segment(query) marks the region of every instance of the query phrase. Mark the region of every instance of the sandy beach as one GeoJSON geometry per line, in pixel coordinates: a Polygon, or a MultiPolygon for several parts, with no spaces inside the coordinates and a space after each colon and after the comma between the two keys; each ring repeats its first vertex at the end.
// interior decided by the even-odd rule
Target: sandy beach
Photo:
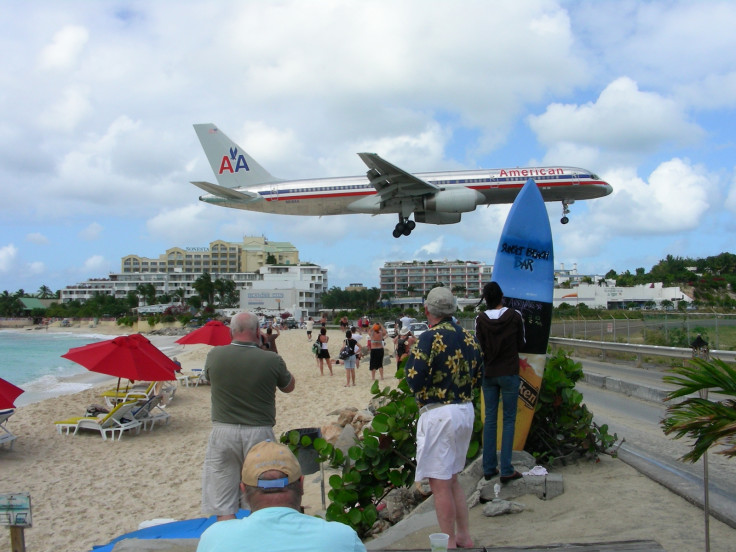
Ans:
{"type": "MultiPolygon", "coordinates": [[[[159,518],[179,520],[200,517],[201,469],[210,426],[208,386],[179,387],[167,410],[171,415],[170,424],[137,434],[125,434],[120,442],[103,441],[98,433],[86,432],[71,437],[57,434],[53,421],[84,414],[88,405],[102,402],[99,393],[117,382],[113,378],[86,391],[21,406],[11,418],[8,426],[18,437],[12,450],[0,448],[0,492],[30,492],[33,509],[33,527],[24,531],[28,551],[86,551],[121,534],[138,529],[140,522],[159,518]]],[[[559,543],[612,541],[655,538],[667,550],[683,552],[703,550],[703,512],[619,460],[605,457],[598,463],[582,463],[553,471],[564,475],[565,493],[547,502],[528,495],[519,499],[528,508],[519,514],[494,518],[483,517],[478,506],[471,511],[471,529],[477,546],[526,546],[559,543]]],[[[346,388],[343,366],[333,366],[335,376],[320,376],[304,330],[283,331],[276,344],[297,381],[296,390],[288,395],[277,393],[276,436],[289,429],[323,426],[337,420],[330,412],[342,407],[364,408],[370,400],[370,374],[365,361],[357,372],[357,386],[346,388]]],[[[181,360],[184,373],[203,366],[209,347],[202,345],[175,346],[166,351],[181,360]]],[[[736,550],[736,531],[712,518],[710,526],[712,550],[736,550]]],[[[306,477],[305,512],[315,514],[322,509],[317,473],[306,477]]],[[[431,526],[396,543],[395,548],[428,548],[427,535],[438,528],[431,526]]],[[[329,330],[332,356],[336,357],[342,337],[338,330],[329,330]]],[[[10,549],[8,532],[0,528],[0,549],[10,549]]],[[[158,346],[171,345],[175,338],[155,336],[151,338],[158,346]]],[[[396,385],[392,369],[386,369],[385,385],[396,385]]],[[[114,327],[109,333],[125,333],[114,327]]]]}

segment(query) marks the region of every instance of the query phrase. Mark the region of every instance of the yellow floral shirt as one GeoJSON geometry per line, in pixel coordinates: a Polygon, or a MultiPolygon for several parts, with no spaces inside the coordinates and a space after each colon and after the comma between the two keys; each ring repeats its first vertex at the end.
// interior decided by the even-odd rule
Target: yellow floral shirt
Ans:
{"type": "Polygon", "coordinates": [[[405,367],[406,380],[420,407],[432,403],[441,403],[446,404],[472,402],[472,391],[482,376],[482,356],[480,347],[474,336],[449,319],[444,319],[429,330],[421,334],[412,348],[405,367]]]}

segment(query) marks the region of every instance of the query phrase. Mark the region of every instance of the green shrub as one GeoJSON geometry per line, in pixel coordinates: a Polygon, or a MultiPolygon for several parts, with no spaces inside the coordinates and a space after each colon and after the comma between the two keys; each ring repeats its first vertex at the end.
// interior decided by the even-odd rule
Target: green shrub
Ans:
{"type": "Polygon", "coordinates": [[[607,451],[617,439],[617,434],[609,435],[607,424],[599,426],[593,422],[593,414],[582,401],[584,396],[575,389],[575,385],[583,376],[582,365],[572,360],[565,351],[559,350],[547,359],[544,377],[525,449],[542,462],[552,464],[559,460],[573,459],[587,453],[594,454],[607,451]]]}

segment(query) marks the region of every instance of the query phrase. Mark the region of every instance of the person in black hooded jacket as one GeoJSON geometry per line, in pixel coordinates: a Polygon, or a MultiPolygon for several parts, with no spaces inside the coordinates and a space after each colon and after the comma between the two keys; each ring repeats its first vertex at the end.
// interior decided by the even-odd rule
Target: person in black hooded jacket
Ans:
{"type": "Polygon", "coordinates": [[[513,468],[511,461],[520,380],[519,375],[519,351],[525,343],[525,335],[523,318],[519,312],[503,306],[503,293],[497,282],[489,282],[484,286],[483,295],[487,309],[476,318],[476,337],[482,349],[484,361],[484,371],[482,383],[482,390],[485,404],[485,418],[483,434],[483,465],[484,476],[487,481],[500,473],[502,484],[523,476],[513,468]],[[500,461],[500,472],[497,451],[497,431],[499,399],[502,403],[503,418],[500,461]]]}

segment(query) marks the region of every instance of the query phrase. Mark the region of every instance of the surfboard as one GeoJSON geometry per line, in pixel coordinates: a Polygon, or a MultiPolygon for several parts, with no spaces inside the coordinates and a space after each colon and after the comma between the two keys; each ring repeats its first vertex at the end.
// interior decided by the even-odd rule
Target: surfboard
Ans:
{"type": "MultiPolygon", "coordinates": [[[[553,243],[549,219],[541,193],[533,180],[529,179],[522,188],[511,207],[501,234],[493,268],[491,280],[498,283],[504,293],[504,306],[521,311],[525,326],[526,345],[520,352],[520,384],[513,450],[523,450],[531,424],[544,372],[552,316],[554,277],[553,243]]],[[[502,413],[499,411],[498,442],[501,442],[502,413]]]]}

